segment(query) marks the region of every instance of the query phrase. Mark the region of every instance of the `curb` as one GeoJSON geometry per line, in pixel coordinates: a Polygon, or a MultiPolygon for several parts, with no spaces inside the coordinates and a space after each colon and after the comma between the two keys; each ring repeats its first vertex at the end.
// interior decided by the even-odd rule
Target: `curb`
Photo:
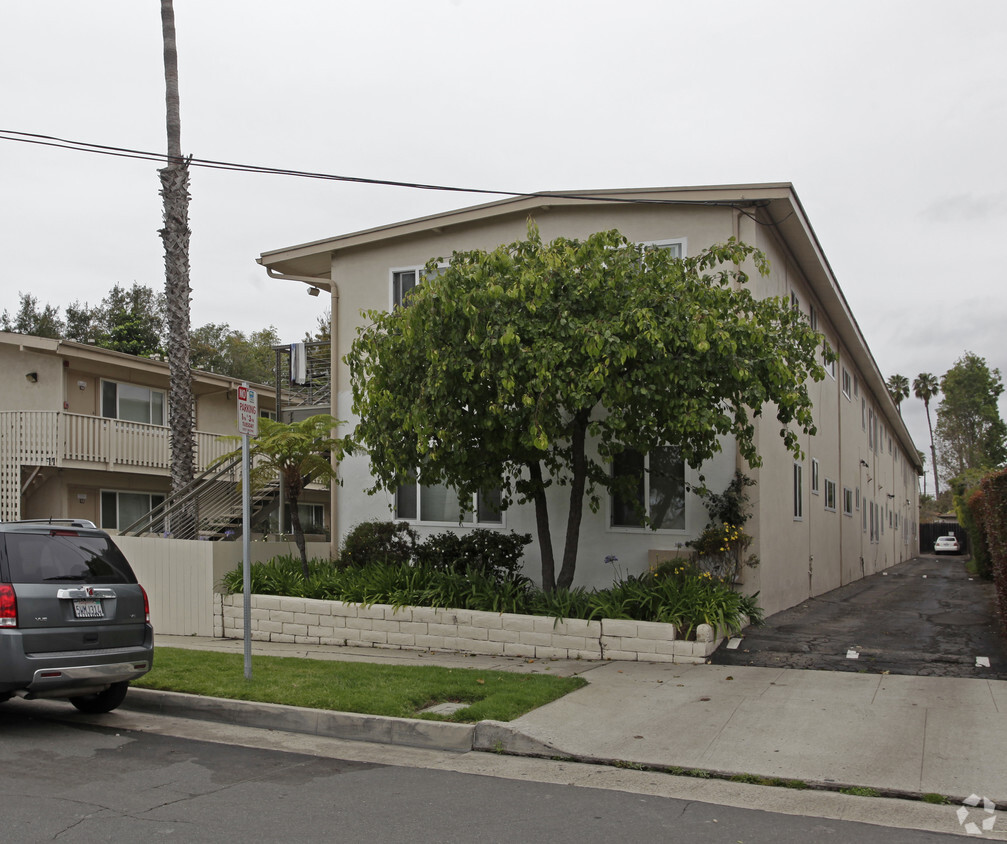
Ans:
{"type": "Polygon", "coordinates": [[[467,752],[473,750],[476,725],[341,712],[248,701],[243,701],[137,688],[131,689],[121,707],[129,710],[222,723],[232,725],[277,730],[355,741],[361,741],[454,752],[467,752]]]}

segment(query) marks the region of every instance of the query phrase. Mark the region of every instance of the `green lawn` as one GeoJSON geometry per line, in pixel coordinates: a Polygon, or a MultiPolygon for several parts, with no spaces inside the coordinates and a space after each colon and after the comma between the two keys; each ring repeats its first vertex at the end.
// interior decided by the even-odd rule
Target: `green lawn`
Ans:
{"type": "Polygon", "coordinates": [[[424,666],[405,666],[261,656],[253,657],[252,680],[244,678],[244,656],[239,654],[158,647],[152,671],[132,684],[137,687],[218,697],[378,715],[464,722],[474,722],[486,719],[508,721],[579,688],[587,683],[581,678],[424,666]],[[471,704],[448,717],[418,711],[440,702],[463,702],[471,704]]]}

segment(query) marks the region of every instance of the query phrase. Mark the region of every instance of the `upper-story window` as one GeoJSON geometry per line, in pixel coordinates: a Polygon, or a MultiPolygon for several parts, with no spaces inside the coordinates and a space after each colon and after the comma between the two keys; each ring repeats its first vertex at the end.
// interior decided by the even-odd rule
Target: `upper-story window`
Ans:
{"type": "MultiPolygon", "coordinates": [[[[407,303],[410,292],[430,276],[422,265],[395,269],[391,269],[391,303],[393,307],[407,303]]],[[[431,276],[435,277],[445,270],[448,264],[440,264],[431,276]]]]}
{"type": "Polygon", "coordinates": [[[102,380],[101,385],[102,408],[101,415],[105,417],[161,426],[165,425],[165,417],[166,399],[165,392],[133,384],[102,380]]]}
{"type": "Polygon", "coordinates": [[[817,310],[813,305],[809,305],[809,324],[813,331],[818,331],[818,314],[817,310]]]}
{"type": "Polygon", "coordinates": [[[685,530],[685,481],[684,462],[677,448],[657,447],[646,454],[627,448],[613,459],[613,473],[616,479],[624,479],[627,484],[622,493],[611,495],[611,527],[643,527],[643,514],[648,516],[652,528],[658,530],[685,530]]]}
{"type": "Polygon", "coordinates": [[[842,373],[842,392],[847,399],[851,399],[851,377],[849,371],[843,366],[842,373]]]}

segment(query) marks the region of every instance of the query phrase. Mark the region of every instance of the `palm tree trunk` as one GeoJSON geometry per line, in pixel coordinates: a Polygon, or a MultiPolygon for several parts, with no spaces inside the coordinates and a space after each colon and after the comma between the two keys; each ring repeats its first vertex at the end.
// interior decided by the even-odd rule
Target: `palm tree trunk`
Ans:
{"type": "Polygon", "coordinates": [[[925,401],[925,407],[930,437],[930,443],[935,486],[935,495],[934,493],[935,502],[940,493],[939,490],[938,471],[934,441],[933,431],[929,411],[929,401],[925,401]]]}
{"type": "MultiPolygon", "coordinates": [[[[177,57],[172,0],[161,0],[161,9],[166,95],[167,163],[159,172],[163,202],[163,227],[160,231],[165,253],[165,285],[168,331],[168,349],[170,380],[169,399],[169,419],[171,459],[171,490],[175,495],[192,482],[194,475],[194,447],[192,427],[192,398],[190,360],[190,320],[189,245],[190,231],[188,223],[189,179],[188,166],[181,154],[177,57]]],[[[176,516],[171,531],[178,535],[195,535],[195,513],[189,511],[176,516]]]]}

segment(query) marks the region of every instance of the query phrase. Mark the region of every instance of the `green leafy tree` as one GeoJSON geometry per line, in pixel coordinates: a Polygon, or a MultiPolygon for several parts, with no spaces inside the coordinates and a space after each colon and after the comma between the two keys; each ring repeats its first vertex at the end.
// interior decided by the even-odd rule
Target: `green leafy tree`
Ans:
{"type": "Polygon", "coordinates": [[[59,308],[47,304],[43,308],[39,307],[37,298],[28,293],[19,292],[19,307],[17,313],[13,316],[5,309],[0,319],[0,330],[55,339],[62,339],[65,329],[65,324],[59,314],[59,308]]]}
{"type": "Polygon", "coordinates": [[[310,332],[306,332],[304,338],[304,343],[321,342],[330,342],[331,338],[331,311],[326,311],[325,313],[318,316],[316,320],[316,329],[314,333],[310,332]]]}
{"type": "MultiPolygon", "coordinates": [[[[328,415],[320,414],[292,423],[282,423],[264,418],[259,419],[259,435],[250,439],[249,448],[255,466],[251,480],[253,488],[267,478],[280,477],[282,492],[289,509],[294,540],[300,554],[305,580],[309,577],[305,540],[298,510],[298,503],[305,486],[312,482],[336,481],[334,463],[341,459],[343,452],[342,440],[332,437],[332,431],[341,423],[328,415]]],[[[241,455],[243,451],[239,448],[215,461],[221,463],[241,455]]],[[[239,437],[228,437],[229,441],[239,437]]]]}
{"type": "Polygon", "coordinates": [[[908,379],[904,376],[900,374],[893,374],[885,384],[895,404],[900,416],[901,416],[901,401],[910,395],[910,387],[908,379]]]}
{"type": "Polygon", "coordinates": [[[936,376],[930,373],[925,372],[919,374],[913,381],[913,394],[924,402],[930,437],[931,458],[934,477],[934,498],[936,499],[940,494],[938,474],[938,467],[934,437],[934,433],[929,408],[930,400],[940,393],[939,381],[936,376]]]}
{"type": "Polygon", "coordinates": [[[272,384],[275,379],[275,354],[273,347],[280,344],[279,335],[273,326],[246,334],[225,324],[209,323],[193,330],[191,337],[191,361],[194,368],[208,371],[261,384],[272,384]]]}
{"type": "Polygon", "coordinates": [[[106,348],[129,354],[148,357],[162,352],[162,345],[165,323],[165,298],[163,294],[156,294],[151,288],[134,283],[130,289],[115,285],[97,309],[96,343],[106,348]]]}
{"type": "Polygon", "coordinates": [[[676,446],[685,462],[698,467],[720,450],[720,435],[734,434],[740,451],[752,466],[761,463],[754,441],[754,420],[768,402],[774,403],[785,447],[799,454],[798,431],[814,432],[807,382],[825,377],[818,350],[822,337],[780,298],[757,300],[744,285],[748,278],[739,266],[750,260],[761,274],[769,271],[763,254],[733,239],[690,258],[675,258],[667,250],[630,243],[618,231],[599,232],[582,241],[560,238],[545,245],[531,222],[527,239],[487,251],[456,252],[443,271],[431,260],[425,282],[413,290],[406,306],[384,313],[370,311],[348,354],[355,412],[361,417],[351,444],[367,451],[378,486],[394,488],[418,470],[422,484],[445,483],[456,489],[462,502],[479,490],[501,488],[502,504],[534,502],[545,590],[573,583],[585,499],[597,511],[603,492],[623,489],[611,473],[611,461],[623,448],[644,452],[658,446],[676,446]],[[569,507],[561,569],[556,577],[546,490],[554,484],[569,487],[569,507]]]}
{"type": "Polygon", "coordinates": [[[1007,459],[1007,427],[1000,417],[997,402],[1004,389],[999,369],[989,369],[985,359],[968,351],[942,378],[940,386],[943,398],[937,410],[936,438],[941,470],[946,478],[960,476],[968,470],[988,470],[1002,466],[1007,459]]]}

